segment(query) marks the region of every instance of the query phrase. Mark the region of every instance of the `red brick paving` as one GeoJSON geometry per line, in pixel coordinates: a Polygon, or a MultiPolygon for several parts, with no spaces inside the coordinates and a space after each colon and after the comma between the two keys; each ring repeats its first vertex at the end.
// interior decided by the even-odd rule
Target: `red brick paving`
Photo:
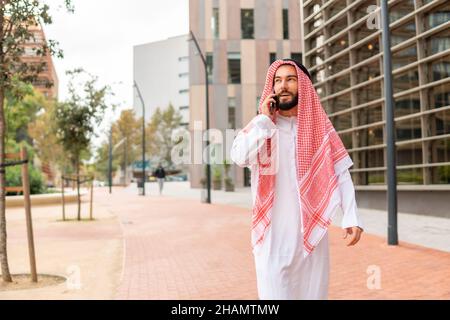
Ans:
{"type": "MultiPolygon", "coordinates": [[[[127,194],[116,188],[112,197],[105,195],[97,197],[97,201],[108,201],[113,211],[117,212],[124,223],[123,227],[126,248],[123,278],[117,293],[117,299],[257,299],[255,271],[250,246],[250,210],[225,205],[203,204],[197,201],[164,197],[141,197],[127,194]]],[[[331,227],[330,232],[331,264],[329,299],[450,299],[450,253],[443,252],[403,243],[398,246],[386,246],[385,239],[365,233],[356,247],[346,247],[339,228],[331,227]],[[381,289],[368,289],[367,282],[369,275],[367,271],[369,266],[379,267],[381,278],[381,289]]]]}

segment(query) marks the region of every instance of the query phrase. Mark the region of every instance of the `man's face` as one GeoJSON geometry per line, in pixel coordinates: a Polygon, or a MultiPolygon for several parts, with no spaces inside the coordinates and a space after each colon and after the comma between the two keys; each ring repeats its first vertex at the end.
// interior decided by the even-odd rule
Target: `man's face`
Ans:
{"type": "Polygon", "coordinates": [[[280,103],[279,107],[283,110],[289,110],[297,105],[298,97],[298,84],[296,68],[291,65],[282,65],[277,69],[274,79],[274,89],[275,93],[279,96],[280,103]]]}

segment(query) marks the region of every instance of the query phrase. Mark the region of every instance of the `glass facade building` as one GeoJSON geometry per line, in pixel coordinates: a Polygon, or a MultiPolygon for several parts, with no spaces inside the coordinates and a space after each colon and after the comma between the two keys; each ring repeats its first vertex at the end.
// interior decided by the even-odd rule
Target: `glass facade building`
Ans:
{"type": "MultiPolygon", "coordinates": [[[[354,165],[350,170],[356,187],[386,185],[386,149],[385,106],[383,82],[383,52],[380,25],[380,3],[376,0],[310,0],[301,2],[304,26],[304,63],[312,75],[314,85],[321,99],[322,104],[352,157],[354,165]]],[[[395,0],[389,2],[394,101],[397,157],[397,175],[399,185],[414,185],[424,190],[450,184],[450,0],[395,0]]]]}

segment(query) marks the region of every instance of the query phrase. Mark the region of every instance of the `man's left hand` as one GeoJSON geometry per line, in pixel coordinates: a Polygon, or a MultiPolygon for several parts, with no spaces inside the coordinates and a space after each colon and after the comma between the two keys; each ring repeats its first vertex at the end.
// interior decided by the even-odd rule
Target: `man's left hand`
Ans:
{"type": "Polygon", "coordinates": [[[348,246],[352,246],[356,244],[360,240],[361,234],[364,231],[359,227],[355,227],[349,227],[344,229],[343,232],[343,239],[347,239],[348,236],[349,238],[347,245],[348,246]]]}

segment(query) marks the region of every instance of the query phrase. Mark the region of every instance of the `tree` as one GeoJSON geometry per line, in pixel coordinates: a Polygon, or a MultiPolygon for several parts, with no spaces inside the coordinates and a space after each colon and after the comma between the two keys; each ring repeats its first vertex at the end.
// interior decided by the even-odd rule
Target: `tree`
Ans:
{"type": "Polygon", "coordinates": [[[114,153],[114,159],[117,158],[124,173],[129,163],[133,162],[141,153],[138,147],[141,143],[142,129],[141,130],[142,125],[140,120],[136,118],[133,110],[123,110],[119,119],[112,125],[112,137],[113,145],[115,145],[125,138],[123,145],[118,148],[114,153]]]}
{"type": "Polygon", "coordinates": [[[148,149],[149,154],[153,157],[163,161],[168,165],[172,167],[171,153],[172,149],[179,141],[172,142],[172,132],[180,127],[182,117],[178,111],[170,104],[166,109],[161,111],[158,107],[146,128],[146,134],[149,138],[148,149]]]}
{"type": "MultiPolygon", "coordinates": [[[[26,82],[30,82],[35,79],[45,66],[45,63],[27,62],[22,59],[25,52],[25,45],[32,43],[31,48],[36,56],[45,56],[49,54],[56,55],[62,58],[62,51],[57,49],[57,43],[51,40],[45,43],[35,41],[32,29],[42,24],[51,24],[52,20],[49,11],[50,7],[41,1],[31,0],[22,0],[18,1],[4,0],[0,0],[0,163],[5,164],[5,124],[4,103],[5,93],[9,90],[14,91],[13,84],[13,79],[16,78],[26,82]]],[[[12,282],[8,264],[5,207],[5,169],[0,166],[0,261],[3,281],[8,282],[12,282]]],[[[73,10],[70,0],[65,0],[66,7],[69,11],[73,10]]]]}
{"type": "MultiPolygon", "coordinates": [[[[106,140],[108,141],[102,143],[100,147],[96,150],[95,167],[95,172],[101,176],[104,180],[108,180],[109,164],[109,140],[106,140]]],[[[119,161],[117,158],[113,157],[112,166],[112,173],[114,173],[119,167],[119,161]]]]}
{"type": "Polygon", "coordinates": [[[69,97],[67,101],[58,104],[55,113],[55,126],[57,139],[62,146],[66,155],[76,174],[77,184],[78,206],[78,220],[81,219],[80,178],[80,172],[81,160],[89,158],[90,146],[91,140],[96,134],[95,129],[102,123],[104,114],[108,106],[107,99],[111,92],[109,86],[103,86],[97,89],[97,84],[98,78],[85,72],[82,68],[67,72],[71,78],[68,85],[69,97]],[[79,92],[78,88],[82,88],[82,93],[79,92]],[[81,84],[74,82],[78,80],[81,84]],[[85,75],[88,78],[84,79],[85,75]]]}
{"type": "Polygon", "coordinates": [[[62,172],[64,172],[67,165],[64,160],[62,145],[58,143],[58,139],[55,133],[56,131],[55,122],[53,121],[57,107],[57,101],[46,99],[42,94],[35,92],[34,97],[30,97],[29,102],[31,104],[37,104],[41,107],[37,115],[35,116],[33,121],[28,123],[28,136],[32,139],[36,154],[43,163],[53,164],[57,165],[62,172]]]}

